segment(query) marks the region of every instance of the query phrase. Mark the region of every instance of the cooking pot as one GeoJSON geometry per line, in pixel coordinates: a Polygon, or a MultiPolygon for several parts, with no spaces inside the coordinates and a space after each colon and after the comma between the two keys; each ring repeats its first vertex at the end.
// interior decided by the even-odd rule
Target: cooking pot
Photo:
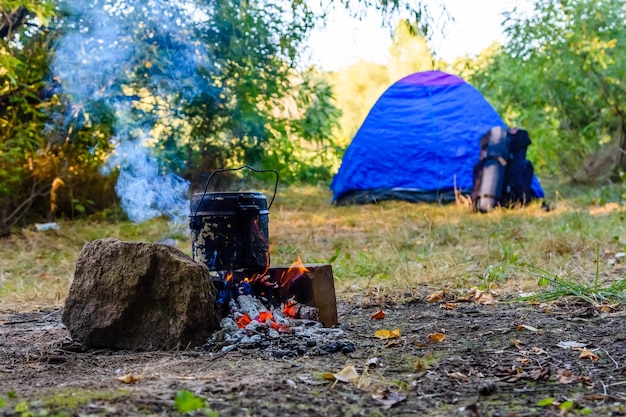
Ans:
{"type": "Polygon", "coordinates": [[[192,235],[192,255],[194,260],[206,264],[211,270],[222,271],[240,269],[249,269],[261,271],[268,267],[270,262],[269,243],[269,210],[275,198],[278,184],[278,172],[274,170],[259,170],[246,166],[237,168],[216,170],[210,174],[203,193],[194,194],[190,206],[190,227],[192,235]],[[207,192],[209,184],[214,175],[221,172],[241,170],[245,168],[260,173],[273,172],[276,177],[273,196],[268,206],[266,197],[262,192],[254,191],[241,192],[235,191],[207,192]]]}

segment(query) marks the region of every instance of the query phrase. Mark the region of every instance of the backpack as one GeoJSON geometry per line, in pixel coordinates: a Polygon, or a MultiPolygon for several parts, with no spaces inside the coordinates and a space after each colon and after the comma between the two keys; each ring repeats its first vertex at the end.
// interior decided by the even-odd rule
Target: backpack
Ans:
{"type": "Polygon", "coordinates": [[[520,205],[525,205],[537,197],[532,190],[531,185],[534,173],[534,169],[532,164],[526,157],[527,148],[531,143],[528,131],[521,129],[510,129],[508,133],[510,138],[509,147],[509,156],[505,171],[504,185],[500,202],[502,206],[509,207],[520,205]]]}
{"type": "Polygon", "coordinates": [[[489,212],[497,206],[512,207],[527,204],[536,197],[531,188],[534,170],[531,162],[526,159],[526,151],[531,142],[528,132],[522,129],[511,129],[507,131],[497,126],[488,132],[481,138],[480,146],[481,150],[479,160],[474,166],[472,200],[475,210],[482,212],[489,212]]]}

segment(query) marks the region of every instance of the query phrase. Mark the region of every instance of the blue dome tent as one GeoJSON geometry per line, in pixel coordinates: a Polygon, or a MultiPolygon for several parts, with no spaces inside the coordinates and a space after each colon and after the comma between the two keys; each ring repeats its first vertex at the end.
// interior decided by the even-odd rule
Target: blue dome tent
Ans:
{"type": "MultiPolygon", "coordinates": [[[[455,197],[454,190],[470,195],[473,181],[473,166],[479,160],[479,138],[493,127],[506,125],[495,110],[479,91],[459,77],[439,71],[430,71],[412,74],[398,81],[386,90],[374,105],[346,151],[340,169],[331,183],[334,204],[361,204],[393,199],[443,203],[453,201],[455,197]]],[[[534,177],[532,189],[539,198],[544,196],[538,180],[534,177]]]]}

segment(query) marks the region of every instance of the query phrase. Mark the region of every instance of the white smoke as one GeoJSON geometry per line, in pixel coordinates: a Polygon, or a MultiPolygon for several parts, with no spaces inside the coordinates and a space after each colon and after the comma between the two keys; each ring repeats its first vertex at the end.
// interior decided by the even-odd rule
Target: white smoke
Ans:
{"type": "Polygon", "coordinates": [[[106,165],[103,169],[104,173],[112,166],[116,165],[120,167],[118,179],[115,189],[121,200],[121,205],[131,221],[139,222],[165,214],[171,217],[176,218],[186,215],[189,207],[186,195],[189,185],[185,180],[173,174],[163,174],[158,171],[158,162],[149,152],[148,148],[139,142],[124,141],[119,144],[114,152],[108,160],[106,165]]]}
{"type": "Polygon", "coordinates": [[[142,64],[141,59],[146,47],[146,40],[156,39],[160,41],[158,54],[167,56],[166,62],[155,75],[141,80],[144,86],[156,95],[177,96],[188,100],[209,88],[206,81],[198,75],[198,69],[209,68],[209,55],[200,42],[194,42],[185,26],[183,18],[191,13],[188,5],[182,5],[177,1],[129,0],[64,0],[60,3],[72,15],[61,24],[65,33],[56,44],[51,70],[63,93],[69,96],[73,106],[78,106],[88,113],[104,106],[116,117],[115,135],[111,140],[114,150],[100,171],[107,175],[118,169],[119,175],[115,189],[120,199],[122,207],[131,221],[142,221],[164,214],[175,220],[188,214],[188,182],[167,170],[165,164],[156,157],[153,151],[160,138],[151,136],[155,134],[154,126],[164,116],[148,112],[137,116],[138,111],[132,104],[140,99],[124,93],[120,80],[127,80],[135,67],[142,64]],[[174,40],[177,45],[176,51],[167,51],[168,40],[174,40]],[[144,45],[135,44],[139,32],[143,38],[144,45]]]}

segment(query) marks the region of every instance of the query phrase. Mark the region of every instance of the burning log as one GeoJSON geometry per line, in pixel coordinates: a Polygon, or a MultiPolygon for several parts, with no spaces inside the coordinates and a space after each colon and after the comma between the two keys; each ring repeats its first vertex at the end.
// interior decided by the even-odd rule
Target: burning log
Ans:
{"type": "Polygon", "coordinates": [[[292,318],[310,320],[315,321],[319,320],[319,309],[315,307],[308,306],[297,302],[294,300],[289,300],[284,306],[282,310],[285,315],[292,318]]]}
{"type": "Polygon", "coordinates": [[[310,348],[316,349],[319,354],[326,354],[330,351],[324,347],[329,341],[339,340],[344,332],[339,329],[324,328],[337,324],[337,310],[331,265],[305,265],[299,260],[288,267],[271,267],[259,273],[243,269],[232,271],[215,271],[211,272],[218,295],[217,302],[226,316],[221,323],[221,330],[217,332],[207,341],[207,346],[219,347],[223,353],[239,347],[247,349],[262,346],[274,346],[276,356],[291,356],[304,354],[310,348]],[[294,339],[300,342],[283,341],[280,333],[288,333],[291,337],[284,340],[294,339]],[[293,350],[277,348],[281,343],[293,346],[293,350]]]}
{"type": "MultiPolygon", "coordinates": [[[[307,272],[302,272],[298,275],[288,274],[289,269],[294,266],[287,267],[279,266],[269,268],[268,274],[274,277],[289,277],[289,284],[283,285],[280,292],[282,300],[288,300],[292,299],[300,304],[317,309],[318,315],[317,319],[326,327],[329,327],[338,324],[337,308],[333,274],[331,265],[325,264],[302,264],[307,272]]],[[[304,314],[310,315],[310,309],[304,314]]]]}
{"type": "Polygon", "coordinates": [[[245,313],[253,320],[262,312],[275,307],[284,309],[291,299],[297,306],[290,306],[288,310],[283,312],[286,316],[311,320],[319,320],[326,328],[338,324],[336,300],[332,267],[326,264],[303,264],[300,260],[289,266],[279,266],[271,267],[262,273],[254,273],[250,274],[248,270],[242,269],[234,271],[211,271],[214,284],[217,290],[217,303],[221,306],[224,313],[235,310],[245,313]],[[243,304],[231,305],[232,301],[241,299],[243,304]]]}

